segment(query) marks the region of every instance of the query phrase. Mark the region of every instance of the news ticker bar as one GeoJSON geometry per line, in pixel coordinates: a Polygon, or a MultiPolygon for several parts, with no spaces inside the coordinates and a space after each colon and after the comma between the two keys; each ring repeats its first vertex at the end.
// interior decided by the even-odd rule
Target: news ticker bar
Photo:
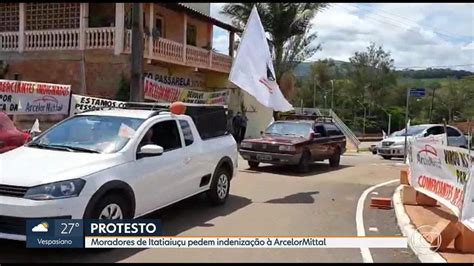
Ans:
{"type": "Polygon", "coordinates": [[[85,248],[407,248],[407,237],[308,237],[211,237],[116,237],[103,237],[85,236],[85,248]]]}
{"type": "Polygon", "coordinates": [[[42,219],[27,219],[26,224],[26,248],[407,248],[407,237],[364,237],[342,236],[163,236],[161,229],[161,221],[154,219],[117,220],[42,219]]]}

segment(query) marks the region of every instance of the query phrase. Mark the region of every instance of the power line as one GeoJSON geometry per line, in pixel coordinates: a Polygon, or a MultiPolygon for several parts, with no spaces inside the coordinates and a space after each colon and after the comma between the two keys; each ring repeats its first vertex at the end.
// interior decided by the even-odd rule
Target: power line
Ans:
{"type": "MultiPolygon", "coordinates": [[[[401,18],[401,19],[413,22],[416,26],[424,26],[422,27],[433,29],[435,33],[442,34],[443,31],[444,33],[443,35],[452,37],[457,38],[454,36],[456,36],[460,38],[473,38],[473,36],[464,35],[453,33],[433,27],[425,25],[427,24],[422,24],[418,22],[413,20],[406,17],[404,17],[394,13],[388,12],[379,8],[372,6],[371,7],[371,8],[379,10],[379,11],[390,15],[396,17],[401,18]]],[[[358,5],[364,6],[366,6],[362,4],[360,4],[358,5]]]]}
{"type": "MultiPolygon", "coordinates": [[[[420,32],[416,30],[404,28],[397,24],[388,23],[387,21],[377,19],[377,18],[370,16],[367,15],[375,15],[377,14],[372,14],[370,13],[365,16],[369,19],[375,20],[375,21],[379,22],[393,26],[404,29],[405,30],[414,32],[418,34],[420,34],[420,32]]],[[[451,67],[452,67],[473,66],[474,64],[459,64],[461,65],[433,66],[418,66],[394,67],[397,68],[422,68],[451,67]]],[[[334,5],[349,11],[354,11],[350,9],[349,9],[342,5],[338,3],[334,3],[334,5]]],[[[361,9],[355,6],[350,6],[357,8],[361,10],[361,9]]]]}
{"type": "Polygon", "coordinates": [[[462,64],[458,65],[450,65],[428,66],[399,66],[394,68],[438,68],[445,67],[443,68],[451,67],[455,67],[470,66],[474,66],[474,64],[462,64]]]}
{"type": "MultiPolygon", "coordinates": [[[[414,32],[418,34],[420,34],[420,30],[411,29],[415,25],[405,23],[395,19],[391,17],[385,16],[372,11],[371,13],[365,14],[366,17],[373,20],[386,24],[400,28],[405,30],[414,32]],[[377,16],[385,20],[382,20],[380,20],[373,16],[377,16]],[[387,23],[386,19],[392,22],[397,24],[387,23]],[[402,24],[404,26],[410,27],[409,28],[403,27],[402,28],[402,24]]],[[[451,38],[459,39],[459,37],[454,37],[454,36],[435,31],[432,31],[440,35],[442,35],[451,38]]],[[[340,4],[336,4],[336,5],[349,11],[354,11],[347,8],[340,4]]],[[[362,11],[368,11],[368,10],[360,8],[359,6],[352,6],[351,4],[351,7],[356,8],[362,11]]],[[[423,28],[420,24],[416,24],[419,28],[423,28]]],[[[462,37],[460,38],[464,38],[466,37],[462,37]]]]}
{"type": "MultiPolygon", "coordinates": [[[[404,27],[400,27],[400,25],[389,23],[386,21],[377,19],[377,18],[368,15],[374,15],[369,13],[370,14],[366,14],[366,17],[369,19],[375,20],[375,21],[383,23],[389,25],[397,27],[408,31],[412,31],[418,33],[419,35],[419,31],[414,30],[409,28],[408,29],[404,27]]],[[[342,5],[338,4],[334,4],[337,6],[349,11],[354,11],[352,10],[347,8],[342,5]]]]}

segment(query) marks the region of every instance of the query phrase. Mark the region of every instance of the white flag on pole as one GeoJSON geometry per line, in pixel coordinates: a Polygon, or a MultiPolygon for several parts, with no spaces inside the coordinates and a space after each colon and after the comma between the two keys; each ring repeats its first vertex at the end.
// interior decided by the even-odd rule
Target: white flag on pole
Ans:
{"type": "Polygon", "coordinates": [[[39,122],[39,121],[40,120],[36,119],[30,131],[32,133],[41,133],[39,122]]]}
{"type": "Polygon", "coordinates": [[[264,29],[261,22],[255,4],[252,11],[241,39],[236,57],[233,63],[229,77],[230,81],[256,98],[262,104],[276,111],[289,111],[293,109],[292,105],[287,101],[281,92],[276,80],[272,59],[266,37],[264,29]]]}

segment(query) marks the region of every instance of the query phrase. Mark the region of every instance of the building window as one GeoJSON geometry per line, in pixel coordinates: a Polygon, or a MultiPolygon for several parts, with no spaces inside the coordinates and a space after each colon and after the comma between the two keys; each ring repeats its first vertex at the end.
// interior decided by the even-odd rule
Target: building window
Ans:
{"type": "Polygon", "coordinates": [[[17,31],[19,30],[19,3],[1,3],[0,6],[0,32],[17,31]]]}
{"type": "Polygon", "coordinates": [[[164,18],[158,15],[155,15],[155,24],[154,26],[153,37],[165,38],[165,33],[164,28],[165,30],[164,23],[164,18]]]}
{"type": "Polygon", "coordinates": [[[187,35],[186,33],[187,44],[190,45],[196,46],[196,27],[195,25],[187,24],[187,35]]]}
{"type": "Polygon", "coordinates": [[[188,122],[184,120],[179,120],[180,127],[181,127],[185,143],[186,147],[187,146],[191,145],[194,141],[194,140],[191,128],[188,122]]]}
{"type": "Polygon", "coordinates": [[[110,27],[115,24],[115,4],[109,3],[89,3],[89,23],[88,27],[110,27]]]}
{"type": "Polygon", "coordinates": [[[74,29],[79,28],[80,22],[80,3],[26,3],[26,30],[37,30],[60,29],[74,29]]]}
{"type": "Polygon", "coordinates": [[[21,80],[21,74],[15,73],[14,76],[14,80],[21,80]]]}

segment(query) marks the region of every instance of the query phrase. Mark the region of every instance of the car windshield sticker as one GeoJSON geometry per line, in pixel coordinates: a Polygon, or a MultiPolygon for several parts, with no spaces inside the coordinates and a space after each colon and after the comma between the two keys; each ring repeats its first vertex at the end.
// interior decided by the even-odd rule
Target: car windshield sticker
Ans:
{"type": "Polygon", "coordinates": [[[126,125],[127,124],[121,123],[121,125],[119,129],[118,135],[121,137],[128,138],[133,138],[131,137],[135,134],[135,130],[126,125]]]}

